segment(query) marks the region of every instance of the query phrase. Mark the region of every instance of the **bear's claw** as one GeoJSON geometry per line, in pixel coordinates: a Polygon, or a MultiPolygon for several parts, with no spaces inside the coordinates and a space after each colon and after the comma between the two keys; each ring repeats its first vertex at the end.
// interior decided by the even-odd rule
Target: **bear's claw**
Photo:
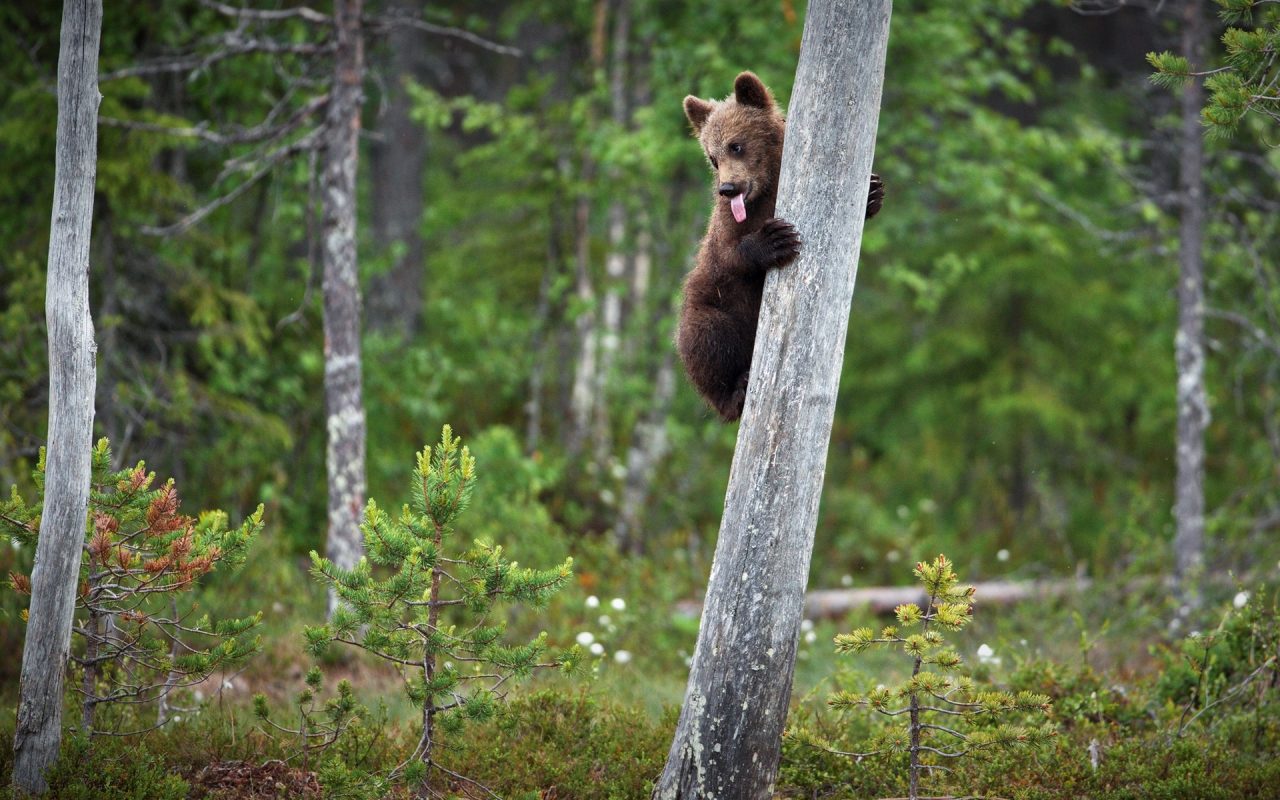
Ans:
{"type": "Polygon", "coordinates": [[[758,234],[766,268],[774,268],[784,266],[795,260],[801,251],[802,244],[798,233],[792,224],[780,218],[774,217],[765,222],[758,234]]]}
{"type": "Polygon", "coordinates": [[[876,174],[870,175],[870,188],[868,198],[866,213],[866,219],[870,219],[880,212],[883,203],[884,195],[884,185],[882,179],[876,174]]]}

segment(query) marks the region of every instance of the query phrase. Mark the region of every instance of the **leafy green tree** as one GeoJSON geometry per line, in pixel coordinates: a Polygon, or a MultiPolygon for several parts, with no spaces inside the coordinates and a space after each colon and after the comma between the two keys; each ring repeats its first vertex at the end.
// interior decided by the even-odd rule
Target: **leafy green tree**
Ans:
{"type": "MultiPolygon", "coordinates": [[[[196,618],[194,605],[180,612],[176,596],[195,588],[200,578],[221,567],[235,569],[244,563],[246,552],[263,527],[262,506],[237,528],[229,528],[227,516],[220,511],[204,512],[196,519],[179,514],[180,502],[172,480],[152,490],[155,474],[145,472],[143,463],[120,471],[111,470],[111,451],[106,439],[99,440],[92,453],[92,478],[73,633],[82,643],[69,657],[82,674],[79,687],[82,732],[98,733],[97,709],[154,703],[159,708],[156,720],[146,722],[143,730],[165,724],[165,703],[173,691],[205,681],[213,672],[241,664],[258,650],[258,638],[252,635],[262,615],[213,622],[207,615],[196,618]]],[[[10,499],[0,503],[0,535],[11,537],[22,546],[34,548],[39,540],[43,508],[45,463],[43,451],[33,478],[39,499],[28,505],[14,487],[10,499]]],[[[112,721],[127,729],[107,731],[113,735],[138,733],[139,714],[112,721]]],[[[30,576],[10,571],[9,584],[16,592],[30,593],[30,576]]]]}
{"type": "Polygon", "coordinates": [[[506,621],[490,622],[490,616],[500,603],[542,608],[568,581],[572,559],[551,570],[523,568],[503,557],[502,548],[479,540],[466,552],[453,547],[456,519],[466,509],[476,482],[475,461],[446,424],[439,445],[419,452],[413,479],[413,505],[405,504],[399,517],[389,515],[370,499],[363,524],[368,554],[353,570],[343,569],[312,551],[313,574],[342,600],[328,625],[304,629],[308,650],[319,656],[335,641],[360,648],[400,669],[409,699],[420,709],[420,736],[411,756],[392,773],[411,785],[429,789],[433,770],[463,781],[434,758],[442,733],[452,733],[468,722],[489,720],[502,713],[509,684],[543,668],[558,668],[567,673],[577,672],[585,657],[576,645],[550,658],[545,633],[524,644],[503,644],[506,621]],[[375,576],[371,561],[386,569],[386,578],[375,576]]]}
{"type": "Polygon", "coordinates": [[[799,727],[788,734],[801,743],[853,758],[903,754],[909,755],[910,799],[918,799],[920,774],[930,770],[946,769],[939,764],[925,762],[960,758],[967,755],[1022,746],[1041,746],[1057,734],[1050,724],[1035,728],[1022,725],[996,724],[993,719],[1002,714],[1035,715],[1050,711],[1049,697],[1031,692],[1013,693],[978,689],[971,678],[946,675],[962,668],[962,658],[948,646],[939,630],[960,631],[972,618],[974,587],[960,586],[951,561],[941,554],[932,562],[918,562],[914,571],[929,598],[925,609],[911,602],[894,610],[900,626],[887,626],[877,634],[872,628],[861,628],[835,638],[837,652],[857,654],[875,648],[899,648],[911,659],[911,677],[895,687],[881,686],[864,694],[842,691],[832,695],[828,702],[833,708],[844,710],[864,707],[893,721],[905,715],[908,721],[905,728],[890,724],[871,742],[867,752],[840,751],[811,731],[799,727]],[[903,635],[901,629],[919,626],[919,632],[903,635]]]}

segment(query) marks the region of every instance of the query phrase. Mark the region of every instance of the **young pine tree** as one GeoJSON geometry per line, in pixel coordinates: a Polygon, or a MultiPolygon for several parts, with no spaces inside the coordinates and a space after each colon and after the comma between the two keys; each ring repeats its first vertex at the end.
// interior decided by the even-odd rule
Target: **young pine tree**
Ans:
{"type": "MultiPolygon", "coordinates": [[[[221,566],[235,568],[243,564],[247,550],[262,528],[262,506],[238,528],[230,528],[222,511],[203,512],[198,520],[179,514],[180,503],[172,480],[153,490],[155,474],[145,472],[143,464],[117,472],[110,471],[111,453],[107,440],[100,439],[92,452],[89,507],[73,633],[80,646],[72,648],[71,661],[82,670],[79,687],[82,732],[95,733],[99,706],[156,704],[157,717],[142,724],[137,713],[112,721],[114,726],[135,727],[110,733],[133,733],[164,724],[166,702],[174,690],[200,683],[216,670],[236,666],[258,650],[258,638],[251,635],[261,615],[212,623],[207,615],[194,620],[196,605],[180,612],[176,596],[194,588],[198,579],[221,566]]],[[[45,455],[43,448],[33,477],[40,499],[28,506],[13,487],[10,500],[0,503],[0,533],[31,549],[38,543],[44,498],[45,455]]],[[[10,572],[9,585],[19,593],[30,593],[30,576],[10,572]]]]}
{"type": "Polygon", "coordinates": [[[842,691],[830,697],[829,704],[840,711],[864,706],[892,723],[861,753],[838,750],[809,730],[799,729],[788,732],[798,742],[841,755],[859,758],[908,753],[910,800],[918,799],[921,772],[946,768],[925,761],[956,759],[969,754],[1024,745],[1039,746],[1057,734],[1051,724],[1036,728],[994,723],[997,714],[1042,714],[1050,709],[1049,697],[1027,692],[1017,694],[977,689],[971,679],[936,673],[954,672],[962,667],[961,657],[948,647],[939,630],[959,631],[971,620],[974,588],[959,585],[950,561],[941,554],[934,562],[918,562],[913,573],[922,581],[929,599],[925,610],[911,602],[894,609],[901,628],[921,628],[903,637],[898,626],[886,626],[878,635],[869,627],[835,637],[837,652],[857,654],[875,647],[900,647],[912,664],[910,677],[898,686],[878,688],[864,695],[842,691]],[[905,728],[893,723],[905,715],[907,722],[905,728]]]}
{"type": "Polygon", "coordinates": [[[394,518],[369,500],[363,526],[367,557],[349,571],[312,552],[315,577],[334,591],[341,602],[328,625],[304,629],[309,650],[318,656],[333,642],[356,646],[399,667],[410,699],[420,710],[421,735],[412,756],[391,774],[429,795],[433,770],[459,781],[469,780],[443,767],[435,758],[442,733],[454,732],[468,721],[486,720],[501,712],[508,684],[539,669],[555,667],[569,673],[577,670],[586,656],[575,646],[554,657],[548,657],[545,633],[524,644],[504,645],[505,622],[489,623],[490,615],[500,603],[543,607],[570,577],[571,558],[551,571],[522,568],[505,558],[501,547],[479,541],[462,553],[454,545],[454,522],[466,508],[476,481],[475,461],[445,425],[439,446],[425,448],[418,456],[413,481],[413,503],[394,518]],[[371,561],[384,567],[376,577],[371,561]]]}

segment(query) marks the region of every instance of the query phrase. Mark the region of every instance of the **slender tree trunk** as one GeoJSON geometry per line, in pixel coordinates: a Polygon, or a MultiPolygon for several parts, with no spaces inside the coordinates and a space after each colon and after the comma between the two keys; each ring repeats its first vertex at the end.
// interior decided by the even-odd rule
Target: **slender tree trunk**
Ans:
{"type": "MultiPolygon", "coordinates": [[[[363,0],[336,0],[335,27],[338,49],[326,124],[322,189],[324,204],[322,228],[323,292],[325,349],[325,383],[328,444],[327,453],[329,528],[325,555],[344,570],[356,566],[362,554],[362,534],[359,526],[366,493],[365,451],[366,443],[366,420],[362,397],[361,308],[356,245],[356,180],[364,63],[360,18],[363,0]]],[[[329,592],[329,613],[336,607],[336,594],[329,592]]]]}
{"type": "Polygon", "coordinates": [[[87,518],[91,470],[92,429],[96,383],[94,330],[89,307],[88,268],[96,171],[97,115],[100,99],[97,71],[102,15],[102,0],[66,0],[60,34],[55,181],[46,292],[46,311],[50,384],[44,508],[35,562],[21,673],[20,697],[14,741],[15,758],[13,782],[19,792],[39,794],[47,787],[45,773],[58,756],[61,739],[63,688],[87,518]]]}
{"type": "MultiPolygon", "coordinates": [[[[424,129],[410,119],[411,102],[403,81],[420,72],[418,56],[425,48],[422,32],[407,26],[395,26],[388,37],[387,107],[381,126],[383,141],[373,148],[372,169],[372,219],[375,237],[382,248],[390,248],[398,242],[404,247],[388,272],[375,276],[369,285],[368,322],[371,329],[387,332],[398,331],[407,337],[419,328],[424,296],[425,247],[419,231],[423,208],[423,178],[426,162],[426,139],[424,129]]],[[[393,15],[410,16],[416,14],[415,4],[399,0],[386,10],[393,15]]]]}
{"type": "MultiPolygon", "coordinates": [[[[599,356],[596,376],[594,442],[596,463],[603,464],[612,456],[612,441],[610,423],[610,386],[620,342],[623,322],[623,296],[628,259],[624,249],[627,232],[627,208],[621,199],[614,198],[609,207],[609,250],[605,262],[606,272],[601,313],[602,334],[599,341],[599,356]]],[[[630,0],[615,0],[611,74],[610,79],[611,119],[620,129],[628,125],[628,70],[630,27],[630,0]]],[[[620,176],[616,169],[611,172],[611,184],[619,184],[620,176]]]]}
{"type": "Polygon", "coordinates": [[[658,368],[649,412],[636,425],[626,459],[626,475],[623,487],[620,512],[614,528],[615,543],[620,551],[641,554],[644,544],[643,525],[644,513],[657,466],[667,451],[666,423],[675,386],[674,351],[669,348],[658,368]]]}
{"type": "MultiPolygon", "coordinates": [[[[575,294],[581,309],[575,323],[578,354],[574,371],[571,393],[571,412],[570,429],[566,447],[568,454],[572,457],[580,454],[588,436],[594,407],[598,399],[595,395],[598,347],[597,311],[594,307],[595,292],[590,273],[590,197],[585,192],[578,197],[576,205],[575,294]]],[[[584,183],[590,183],[592,164],[588,161],[584,168],[584,183]]]]}
{"type": "MultiPolygon", "coordinates": [[[[580,308],[575,324],[577,353],[570,396],[570,425],[565,447],[571,460],[581,453],[590,433],[595,405],[600,400],[596,397],[599,338],[598,311],[595,307],[596,292],[591,280],[590,267],[590,240],[591,196],[589,190],[584,188],[577,198],[575,218],[575,292],[580,308]]],[[[596,0],[593,12],[593,22],[590,46],[590,58],[593,71],[598,72],[605,68],[608,6],[605,0],[596,0]]],[[[589,153],[584,153],[580,177],[583,187],[590,187],[595,175],[595,164],[589,153]]],[[[595,114],[589,113],[589,124],[595,124],[595,114]]]]}
{"type": "Polygon", "coordinates": [[[772,795],[791,690],[807,578],[854,285],[877,128],[892,0],[815,0],[809,4],[788,120],[777,207],[778,215],[796,225],[805,247],[796,263],[767,276],[748,393],[732,467],[720,531],[686,695],[669,757],[652,795],[660,800],[710,799],[764,800],[772,795]]]}
{"type": "Polygon", "coordinates": [[[546,262],[539,290],[539,295],[531,344],[533,359],[530,372],[529,399],[525,407],[527,418],[525,444],[525,453],[531,455],[539,448],[541,439],[542,405],[546,351],[546,329],[550,317],[552,285],[560,267],[560,218],[558,200],[553,200],[550,210],[546,262]]]}
{"type": "MultiPolygon", "coordinates": [[[[1178,325],[1175,341],[1177,376],[1177,418],[1175,512],[1176,534],[1174,543],[1177,577],[1184,597],[1192,606],[1197,602],[1195,587],[1203,560],[1204,518],[1204,434],[1210,419],[1204,376],[1205,358],[1203,335],[1204,306],[1203,233],[1205,217],[1203,128],[1199,119],[1204,100],[1201,81],[1195,80],[1182,90],[1182,148],[1180,162],[1180,182],[1182,198],[1180,241],[1180,270],[1177,293],[1179,306],[1178,325]]],[[[1206,28],[1204,0],[1185,0],[1182,52],[1197,70],[1203,66],[1206,28]]]]}

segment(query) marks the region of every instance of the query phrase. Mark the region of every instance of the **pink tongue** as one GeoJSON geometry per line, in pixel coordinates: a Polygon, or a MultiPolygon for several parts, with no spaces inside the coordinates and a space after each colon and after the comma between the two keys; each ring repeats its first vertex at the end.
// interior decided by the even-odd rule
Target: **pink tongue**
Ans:
{"type": "Polygon", "coordinates": [[[747,216],[745,205],[745,193],[741,193],[731,198],[731,209],[735,220],[739,223],[744,222],[747,216]]]}

